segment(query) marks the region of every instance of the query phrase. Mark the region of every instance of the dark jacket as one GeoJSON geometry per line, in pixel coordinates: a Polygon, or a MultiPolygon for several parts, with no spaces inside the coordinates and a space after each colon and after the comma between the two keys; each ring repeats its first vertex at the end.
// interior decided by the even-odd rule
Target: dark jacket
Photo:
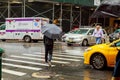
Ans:
{"type": "Polygon", "coordinates": [[[54,40],[49,38],[46,36],[44,36],[43,40],[45,45],[53,45],[54,44],[54,40]]]}

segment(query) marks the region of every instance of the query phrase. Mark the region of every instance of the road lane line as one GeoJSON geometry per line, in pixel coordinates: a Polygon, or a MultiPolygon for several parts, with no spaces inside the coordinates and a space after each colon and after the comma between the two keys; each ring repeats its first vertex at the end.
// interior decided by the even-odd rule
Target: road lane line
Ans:
{"type": "MultiPolygon", "coordinates": [[[[82,56],[76,56],[70,55],[58,54],[53,54],[53,56],[60,57],[70,58],[74,58],[79,59],[84,57],[82,56]]],[[[36,53],[31,53],[33,54],[44,55],[44,53],[34,52],[36,53]]]]}
{"type": "MultiPolygon", "coordinates": [[[[2,60],[11,61],[15,62],[24,63],[36,65],[45,66],[50,66],[48,64],[38,63],[37,62],[25,61],[14,59],[6,58],[2,58],[2,60]]],[[[54,66],[56,65],[51,65],[54,66]]]]}
{"type": "MultiPolygon", "coordinates": [[[[53,59],[65,60],[70,61],[80,61],[80,59],[73,59],[69,58],[71,59],[67,58],[63,58],[57,57],[53,57],[53,59]]],[[[27,56],[38,57],[42,57],[43,58],[45,56],[41,55],[29,54],[23,54],[21,55],[27,56]]]]}
{"type": "Polygon", "coordinates": [[[19,76],[23,76],[27,74],[23,72],[21,72],[15,71],[6,69],[2,69],[2,72],[14,75],[19,76]]]}
{"type": "Polygon", "coordinates": [[[42,70],[42,68],[39,68],[27,66],[19,65],[7,63],[2,63],[2,65],[14,67],[26,69],[33,70],[42,70]]]}
{"type": "MultiPolygon", "coordinates": [[[[35,60],[46,61],[43,59],[30,57],[22,56],[11,55],[10,57],[18,58],[23,59],[35,60]]],[[[61,61],[52,60],[52,62],[56,63],[65,64],[69,64],[69,62],[61,61]]]]}

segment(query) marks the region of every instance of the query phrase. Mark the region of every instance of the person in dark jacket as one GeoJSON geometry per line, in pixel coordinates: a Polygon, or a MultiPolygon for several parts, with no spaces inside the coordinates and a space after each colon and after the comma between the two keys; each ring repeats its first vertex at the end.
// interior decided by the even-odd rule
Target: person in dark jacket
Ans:
{"type": "Polygon", "coordinates": [[[114,69],[113,74],[112,80],[120,80],[120,50],[118,50],[118,53],[116,57],[116,64],[114,69]]]}
{"type": "Polygon", "coordinates": [[[48,37],[44,35],[44,39],[45,51],[45,62],[49,64],[50,67],[51,65],[51,63],[53,51],[54,40],[49,38],[48,37]]]}

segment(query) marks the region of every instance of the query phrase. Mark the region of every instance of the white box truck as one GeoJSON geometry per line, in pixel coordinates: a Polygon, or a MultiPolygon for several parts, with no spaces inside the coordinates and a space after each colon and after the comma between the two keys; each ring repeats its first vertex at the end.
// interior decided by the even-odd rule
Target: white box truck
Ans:
{"type": "Polygon", "coordinates": [[[41,22],[44,21],[48,22],[49,24],[49,20],[48,18],[36,17],[29,17],[25,18],[6,18],[5,24],[1,25],[0,28],[0,39],[4,41],[5,40],[12,39],[16,40],[14,39],[23,40],[26,42],[30,42],[32,41],[37,42],[39,40],[43,39],[43,34],[41,32],[41,22]]]}

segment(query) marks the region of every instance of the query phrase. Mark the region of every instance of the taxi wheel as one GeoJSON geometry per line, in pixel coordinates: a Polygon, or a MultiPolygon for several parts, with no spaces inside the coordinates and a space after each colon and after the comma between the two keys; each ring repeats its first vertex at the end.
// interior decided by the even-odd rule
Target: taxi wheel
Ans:
{"type": "Polygon", "coordinates": [[[94,68],[98,70],[104,69],[106,67],[107,63],[105,57],[101,54],[96,54],[92,55],[92,56],[90,60],[90,62],[93,67],[94,68]]]}
{"type": "Polygon", "coordinates": [[[82,46],[87,46],[88,44],[88,40],[84,39],[82,43],[82,46]]]}

